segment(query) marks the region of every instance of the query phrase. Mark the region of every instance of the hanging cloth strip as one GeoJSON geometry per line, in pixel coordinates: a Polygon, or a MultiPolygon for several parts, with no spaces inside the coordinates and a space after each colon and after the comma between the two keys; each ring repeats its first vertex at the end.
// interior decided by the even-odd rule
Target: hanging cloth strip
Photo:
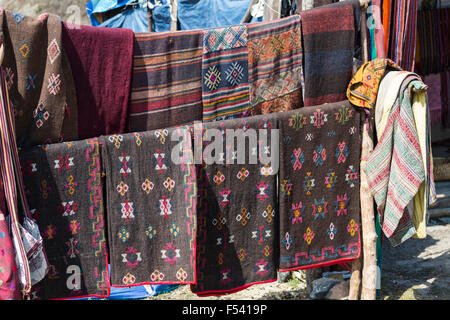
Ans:
{"type": "Polygon", "coordinates": [[[203,117],[203,121],[210,121],[228,119],[249,115],[251,106],[249,92],[248,71],[249,65],[248,60],[247,35],[247,30],[245,25],[239,25],[222,28],[208,29],[203,31],[202,83],[203,117]]]}
{"type": "Polygon", "coordinates": [[[205,124],[194,132],[201,132],[195,135],[195,141],[204,147],[202,165],[197,165],[197,176],[199,195],[198,209],[197,252],[196,263],[197,283],[191,286],[191,290],[199,296],[218,295],[236,292],[255,284],[276,281],[277,275],[278,246],[277,227],[278,223],[276,174],[277,170],[273,161],[268,161],[264,164],[258,160],[262,157],[278,160],[278,137],[274,136],[271,129],[276,129],[276,123],[271,115],[221,121],[205,124]],[[233,132],[239,137],[249,134],[248,144],[245,140],[243,145],[239,142],[232,145],[226,142],[233,132]],[[227,129],[242,130],[239,136],[239,131],[231,132],[227,129]],[[265,129],[267,140],[262,131],[257,129],[265,129]]]}
{"type": "Polygon", "coordinates": [[[401,0],[392,2],[391,19],[391,25],[390,40],[388,58],[391,59],[405,70],[410,71],[414,71],[415,61],[416,40],[417,24],[417,0],[401,0]]]}
{"type": "Polygon", "coordinates": [[[280,212],[280,271],[285,271],[317,267],[347,262],[359,257],[361,252],[360,187],[359,173],[361,149],[361,121],[360,110],[352,107],[348,101],[345,101],[276,114],[280,129],[280,186],[279,190],[280,212]]]}
{"type": "Polygon", "coordinates": [[[254,115],[291,110],[303,106],[301,77],[302,71],[302,53],[300,19],[299,14],[294,16],[274,21],[251,24],[247,25],[249,58],[249,72],[250,98],[252,107],[251,114],[254,115]]]}
{"type": "Polygon", "coordinates": [[[62,42],[72,70],[77,95],[78,113],[78,139],[94,138],[104,134],[114,134],[127,132],[128,126],[128,107],[131,84],[133,53],[134,33],[128,29],[116,29],[75,25],[63,22],[62,37],[62,42]]]}
{"type": "Polygon", "coordinates": [[[109,276],[107,268],[107,261],[106,240],[104,232],[105,227],[99,142],[96,138],[87,140],[48,145],[37,146],[20,153],[22,172],[26,188],[27,199],[31,209],[32,216],[37,222],[44,238],[44,245],[50,265],[50,270],[46,278],[32,289],[31,298],[47,300],[52,299],[67,299],[86,296],[105,297],[109,296],[109,276]]]}
{"type": "MultiPolygon", "coordinates": [[[[379,101],[380,108],[376,109],[376,119],[379,141],[373,152],[368,159],[365,171],[368,177],[368,183],[376,202],[383,232],[394,247],[416,234],[418,225],[425,223],[425,211],[428,203],[431,204],[436,200],[433,179],[430,170],[432,170],[431,159],[429,155],[431,148],[425,131],[429,130],[429,124],[424,127],[415,120],[415,113],[428,121],[429,114],[423,117],[423,111],[426,106],[423,102],[413,100],[420,99],[417,94],[413,97],[412,88],[417,92],[424,91],[424,86],[420,78],[416,75],[408,73],[401,73],[401,78],[389,73],[384,82],[390,93],[388,96],[383,95],[384,99],[379,101]],[[418,192],[423,195],[422,199],[414,203],[415,207],[406,208],[418,192]],[[421,205],[425,200],[425,206],[419,210],[417,205],[421,205]],[[424,181],[425,186],[422,191],[418,191],[424,181]],[[397,95],[391,93],[396,91],[397,95]],[[414,218],[415,214],[420,215],[414,218]]],[[[418,237],[424,237],[419,232],[418,237]]]]}
{"type": "Polygon", "coordinates": [[[43,14],[37,19],[24,16],[18,13],[1,9],[0,14],[0,37],[5,46],[5,55],[2,65],[5,69],[7,85],[14,109],[18,143],[24,146],[73,140],[77,138],[77,108],[76,95],[70,65],[63,49],[61,38],[62,23],[56,15],[43,14]]]}
{"type": "MultiPolygon", "coordinates": [[[[7,213],[7,207],[10,203],[5,200],[5,195],[10,196],[9,181],[3,178],[3,173],[7,173],[7,178],[11,179],[13,174],[11,166],[11,160],[8,155],[9,152],[5,143],[9,133],[7,122],[7,118],[5,112],[9,106],[8,104],[6,83],[3,70],[0,68],[1,85],[0,90],[0,109],[0,129],[1,133],[0,148],[1,161],[0,170],[0,259],[0,300],[22,300],[21,290],[15,257],[22,254],[19,250],[15,250],[13,242],[13,232],[18,235],[17,229],[14,224],[10,229],[9,224],[6,220],[7,213]],[[6,168],[3,167],[6,163],[6,168]],[[4,187],[5,183],[6,189],[4,187]]],[[[25,260],[25,251],[21,259],[25,260]]]]}
{"type": "Polygon", "coordinates": [[[169,129],[165,129],[122,135],[105,136],[101,138],[103,145],[103,160],[105,169],[108,173],[106,185],[108,208],[108,227],[112,285],[117,287],[147,284],[190,284],[195,282],[195,272],[196,188],[196,177],[193,163],[190,127],[184,126],[169,129]],[[180,165],[174,159],[181,153],[180,165]],[[179,138],[183,138],[183,143],[179,145],[179,138]]]}
{"type": "Polygon", "coordinates": [[[313,106],[325,103],[330,103],[344,100],[346,87],[352,76],[353,64],[353,58],[355,46],[355,35],[354,12],[352,4],[346,6],[326,7],[322,7],[306,11],[301,13],[302,32],[304,51],[304,68],[303,72],[304,86],[304,106],[313,106]]]}
{"type": "Polygon", "coordinates": [[[129,113],[129,128],[131,132],[153,130],[161,128],[167,128],[202,120],[202,81],[201,76],[202,70],[203,34],[201,30],[185,31],[158,33],[135,33],[133,75],[129,113]]]}

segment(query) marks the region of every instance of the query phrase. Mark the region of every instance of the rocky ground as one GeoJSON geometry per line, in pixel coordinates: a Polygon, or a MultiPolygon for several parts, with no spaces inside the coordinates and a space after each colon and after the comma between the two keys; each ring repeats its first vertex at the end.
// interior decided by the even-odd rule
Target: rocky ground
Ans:
{"type": "MultiPolygon", "coordinates": [[[[378,299],[385,300],[450,300],[450,218],[431,219],[428,226],[428,235],[426,239],[410,239],[403,244],[394,248],[385,240],[383,247],[383,263],[380,295],[378,299]]],[[[260,300],[300,300],[311,299],[306,293],[306,281],[297,273],[292,273],[286,282],[255,285],[242,291],[225,296],[200,298],[190,292],[189,286],[182,286],[172,292],[148,298],[148,300],[237,300],[241,299],[260,300]]]]}

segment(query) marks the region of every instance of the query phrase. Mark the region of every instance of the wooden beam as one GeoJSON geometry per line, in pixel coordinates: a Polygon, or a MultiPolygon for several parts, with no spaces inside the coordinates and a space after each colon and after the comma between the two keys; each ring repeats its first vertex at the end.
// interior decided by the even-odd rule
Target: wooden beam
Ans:
{"type": "Polygon", "coordinates": [[[244,16],[241,21],[241,24],[249,23],[252,19],[251,11],[253,6],[258,3],[259,0],[252,0],[252,1],[247,9],[246,14],[245,12],[244,16]]]}
{"type": "Polygon", "coordinates": [[[172,31],[176,31],[178,26],[177,27],[178,17],[177,13],[178,11],[178,0],[170,0],[172,1],[171,16],[171,21],[170,30],[172,31]]]}

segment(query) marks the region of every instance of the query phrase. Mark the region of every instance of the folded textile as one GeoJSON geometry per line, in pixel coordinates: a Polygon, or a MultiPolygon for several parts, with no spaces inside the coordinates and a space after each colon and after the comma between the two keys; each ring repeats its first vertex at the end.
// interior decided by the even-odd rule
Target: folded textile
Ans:
{"type": "Polygon", "coordinates": [[[109,276],[107,266],[107,256],[102,189],[100,150],[97,138],[88,140],[38,146],[26,151],[21,152],[20,157],[26,195],[32,217],[38,224],[43,236],[45,249],[50,266],[50,270],[45,279],[32,287],[31,298],[44,300],[55,299],[67,299],[86,296],[107,297],[109,293],[109,276]]]}
{"type": "Polygon", "coordinates": [[[145,131],[181,125],[202,120],[202,81],[201,76],[202,70],[203,34],[201,30],[185,31],[158,33],[135,33],[134,55],[132,88],[129,111],[129,132],[145,131]]]}
{"type": "Polygon", "coordinates": [[[249,115],[250,104],[248,76],[249,77],[248,64],[247,31],[245,25],[240,25],[221,28],[209,29],[203,31],[202,83],[203,117],[203,121],[210,121],[227,119],[249,115]]]}
{"type": "Polygon", "coordinates": [[[25,16],[15,12],[1,9],[0,14],[0,34],[1,42],[4,46],[5,54],[2,64],[6,74],[7,85],[16,116],[15,123],[18,144],[25,146],[73,140],[77,139],[77,103],[71,68],[62,44],[62,23],[56,15],[50,14],[43,14],[37,19],[25,16]]]}
{"type": "Polygon", "coordinates": [[[299,14],[279,20],[252,24],[247,25],[249,58],[249,73],[250,99],[252,107],[251,114],[254,115],[285,111],[303,107],[302,86],[301,80],[302,68],[302,53],[300,19],[299,14]]]}
{"type": "MultiPolygon", "coordinates": [[[[394,246],[398,245],[415,235],[417,231],[412,218],[415,210],[407,209],[408,205],[419,191],[422,183],[426,182],[426,197],[432,201],[427,203],[433,203],[436,197],[432,195],[427,176],[431,177],[429,173],[430,167],[430,146],[426,135],[427,127],[426,123],[429,115],[423,116],[423,112],[427,105],[417,106],[424,110],[419,111],[420,116],[416,120],[413,105],[415,96],[412,92],[412,86],[418,92],[424,89],[424,84],[416,74],[401,72],[398,77],[389,73],[383,81],[383,93],[388,87],[389,97],[379,94],[385,98],[377,102],[377,112],[375,116],[378,138],[378,143],[367,161],[367,165],[364,170],[367,175],[368,183],[377,205],[383,232],[394,246]],[[425,127],[416,121],[425,121],[425,127]]],[[[422,220],[424,221],[425,214],[422,210],[422,220]]]]}
{"type": "Polygon", "coordinates": [[[277,114],[280,131],[280,186],[279,190],[280,230],[280,271],[310,268],[346,262],[359,257],[361,252],[360,187],[361,123],[360,112],[347,101],[316,106],[277,114]]]}
{"type": "Polygon", "coordinates": [[[129,286],[147,284],[189,284],[195,282],[195,271],[196,189],[194,163],[185,160],[193,157],[189,127],[184,126],[170,129],[165,129],[121,135],[102,136],[104,169],[109,173],[106,178],[108,218],[109,251],[111,279],[112,286],[129,286]],[[175,157],[182,152],[182,164],[177,164],[175,157]],[[186,143],[178,144],[179,137],[183,138],[186,143]]]}
{"type": "Polygon", "coordinates": [[[345,99],[345,93],[348,82],[351,80],[353,67],[353,60],[355,45],[355,35],[354,12],[353,6],[349,4],[345,6],[338,6],[334,8],[325,7],[321,7],[300,13],[302,26],[302,31],[304,51],[304,68],[303,72],[304,86],[304,92],[303,97],[305,106],[313,106],[325,103],[329,103],[341,101],[345,99]]]}
{"type": "Polygon", "coordinates": [[[127,132],[128,126],[127,120],[132,71],[134,33],[128,29],[109,28],[85,26],[63,23],[62,42],[71,67],[77,95],[78,113],[78,140],[96,137],[105,134],[114,134],[127,132]]]}
{"type": "MultiPolygon", "coordinates": [[[[191,290],[199,296],[218,295],[232,293],[246,288],[254,284],[275,281],[277,277],[278,243],[277,231],[278,222],[276,172],[275,161],[278,162],[278,138],[273,135],[271,130],[266,130],[267,139],[264,138],[264,129],[276,129],[276,124],[269,115],[221,121],[203,124],[203,164],[197,166],[197,176],[199,195],[197,217],[197,253],[196,264],[197,283],[191,286],[191,290]],[[238,137],[234,145],[226,141],[236,140],[233,135],[238,137]],[[263,157],[273,158],[273,160],[262,161],[263,157]]],[[[201,140],[196,133],[196,141],[201,140]]]]}
{"type": "Polygon", "coordinates": [[[402,69],[391,60],[383,58],[377,58],[362,65],[352,78],[348,86],[346,94],[349,101],[354,105],[367,108],[374,108],[377,100],[380,83],[385,73],[394,70],[402,71],[402,69]]]}

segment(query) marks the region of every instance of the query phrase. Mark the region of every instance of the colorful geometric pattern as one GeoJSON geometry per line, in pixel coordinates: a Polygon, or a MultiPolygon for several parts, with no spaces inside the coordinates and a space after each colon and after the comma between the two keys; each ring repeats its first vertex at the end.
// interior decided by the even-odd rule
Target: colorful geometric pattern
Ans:
{"type": "MultiPolygon", "coordinates": [[[[225,294],[241,290],[253,284],[272,281],[276,279],[276,263],[278,259],[276,222],[278,218],[278,213],[276,201],[276,174],[261,174],[261,168],[268,169],[262,164],[207,164],[197,165],[197,177],[199,192],[199,198],[197,214],[197,246],[196,269],[197,283],[191,286],[192,291],[200,296],[225,294]]],[[[230,129],[239,129],[242,125],[242,120],[235,119],[214,122],[203,124],[203,128],[223,130],[230,129]]],[[[268,119],[262,115],[244,119],[247,126],[253,128],[264,127],[268,119]]],[[[270,147],[266,148],[263,144],[255,150],[251,150],[247,142],[245,151],[247,155],[254,151],[258,154],[263,153],[267,150],[270,155],[270,147]]],[[[276,121],[270,118],[272,125],[276,129],[276,121]]],[[[227,150],[227,154],[232,154],[234,150],[227,150]]],[[[271,136],[269,131],[268,144],[270,144],[271,136]]],[[[204,142],[202,147],[206,148],[208,143],[204,142]]]]}
{"type": "Polygon", "coordinates": [[[32,299],[60,299],[90,296],[101,297],[109,297],[109,278],[107,264],[106,237],[104,231],[105,227],[102,178],[102,170],[100,160],[100,145],[96,139],[67,143],[53,144],[46,146],[45,150],[38,146],[20,154],[22,163],[33,163],[32,170],[23,170],[24,183],[27,191],[27,201],[43,234],[45,249],[50,266],[50,271],[46,278],[32,288],[32,299]],[[74,177],[79,181],[85,181],[83,188],[78,188],[78,183],[74,181],[74,177]],[[46,214],[35,214],[41,212],[46,214]]]}
{"type": "Polygon", "coordinates": [[[249,108],[248,63],[247,34],[246,27],[244,25],[221,28],[211,29],[203,31],[202,81],[203,121],[209,121],[239,117],[246,114],[249,108]]]}
{"type": "Polygon", "coordinates": [[[314,267],[348,261],[358,257],[361,251],[359,234],[360,218],[360,206],[359,169],[361,148],[360,125],[360,114],[346,101],[338,103],[327,104],[312,108],[302,108],[301,117],[298,111],[290,111],[277,114],[280,124],[280,140],[290,136],[289,143],[280,142],[280,181],[289,181],[290,185],[289,194],[280,188],[279,200],[280,204],[280,269],[284,271],[314,267]],[[333,117],[343,109],[354,111],[347,114],[347,121],[343,122],[340,117],[333,117]],[[301,168],[296,156],[291,161],[291,155],[299,155],[299,144],[305,156],[301,168]],[[312,120],[304,122],[295,120],[303,118],[312,120]],[[309,134],[314,138],[309,140],[304,138],[309,134]],[[332,150],[336,155],[331,156],[328,150],[332,150]],[[348,129],[354,127],[353,132],[348,129]],[[329,135],[333,131],[336,135],[329,135]]]}
{"type": "Polygon", "coordinates": [[[252,115],[272,113],[295,109],[299,108],[303,106],[301,77],[302,69],[302,55],[301,32],[300,17],[298,15],[274,21],[250,24],[248,26],[249,74],[250,96],[252,108],[252,115]]]}
{"type": "Polygon", "coordinates": [[[111,282],[113,286],[126,286],[130,285],[168,283],[189,284],[195,281],[194,267],[195,243],[196,178],[192,164],[185,163],[177,164],[172,162],[171,155],[174,148],[187,151],[182,153],[182,159],[189,159],[192,148],[189,128],[184,126],[163,130],[146,131],[139,134],[139,144],[136,143],[136,133],[123,134],[118,149],[110,140],[115,141],[106,135],[100,139],[104,142],[103,155],[104,166],[107,173],[106,180],[108,207],[109,252],[110,262],[111,282]],[[182,146],[170,139],[175,134],[184,140],[182,146]],[[132,163],[133,169],[125,172],[124,161],[128,166],[132,163]],[[121,165],[116,165],[118,159],[121,165]]]}

